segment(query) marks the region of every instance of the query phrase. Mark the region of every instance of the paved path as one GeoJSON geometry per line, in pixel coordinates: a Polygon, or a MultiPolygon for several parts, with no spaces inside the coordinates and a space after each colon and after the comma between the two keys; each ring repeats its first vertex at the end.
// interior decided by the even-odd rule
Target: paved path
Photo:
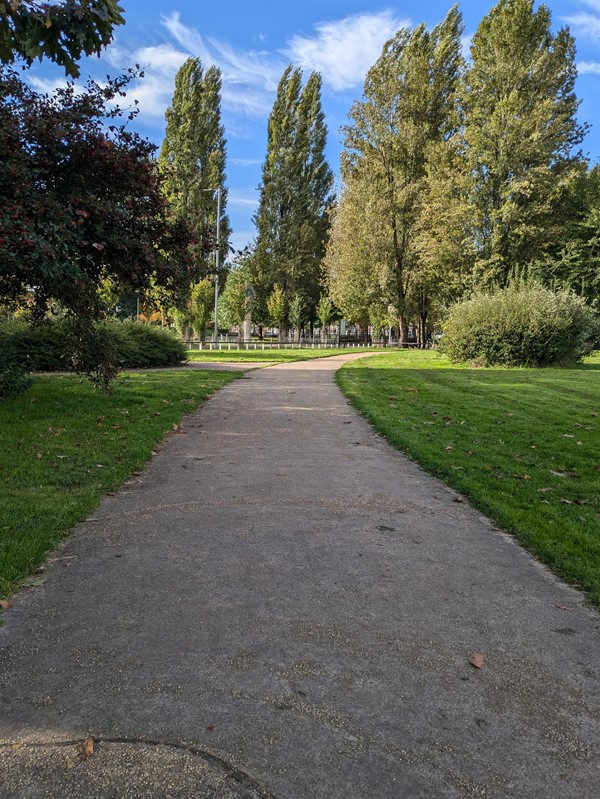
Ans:
{"type": "Polygon", "coordinates": [[[257,370],[226,387],[186,421],[183,434],[172,436],[146,471],[111,498],[53,556],[40,587],[19,593],[0,633],[0,796],[22,799],[36,797],[102,797],[336,799],[531,799],[596,799],[600,794],[600,617],[470,506],[386,445],[348,405],[333,383],[333,370],[354,355],[257,370]],[[76,746],[89,735],[96,737],[94,754],[86,760],[76,746]],[[468,664],[472,652],[486,655],[482,670],[468,664]]]}

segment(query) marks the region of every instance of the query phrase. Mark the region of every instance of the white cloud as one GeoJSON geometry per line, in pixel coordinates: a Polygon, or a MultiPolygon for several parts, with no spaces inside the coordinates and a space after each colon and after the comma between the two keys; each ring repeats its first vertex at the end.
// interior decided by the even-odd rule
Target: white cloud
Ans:
{"type": "Polygon", "coordinates": [[[600,62],[583,61],[577,63],[577,69],[579,74],[596,74],[600,75],[600,62]]]}
{"type": "Polygon", "coordinates": [[[228,192],[227,201],[229,206],[234,206],[257,207],[259,204],[259,198],[257,190],[251,190],[248,192],[241,190],[231,190],[228,192]]]}
{"type": "Polygon", "coordinates": [[[251,159],[235,158],[231,158],[230,161],[233,165],[241,167],[254,166],[260,165],[263,162],[259,159],[251,159]]]}
{"type": "Polygon", "coordinates": [[[204,64],[209,66],[214,63],[210,53],[205,44],[203,38],[195,29],[187,27],[182,23],[178,12],[174,12],[168,17],[162,16],[162,23],[173,38],[189,55],[199,56],[204,64]]]}
{"type": "Polygon", "coordinates": [[[65,79],[56,79],[39,77],[29,73],[27,80],[35,90],[42,94],[53,94],[56,89],[65,88],[68,84],[65,79]]]}
{"type": "Polygon", "coordinates": [[[471,59],[471,55],[470,50],[474,34],[472,33],[466,33],[461,36],[461,47],[462,55],[465,60],[470,61],[471,59]]]}
{"type": "Polygon", "coordinates": [[[595,10],[600,12],[600,0],[583,0],[584,4],[590,7],[595,10]]]}
{"type": "Polygon", "coordinates": [[[114,44],[106,52],[112,66],[120,69],[135,62],[144,68],[146,78],[130,87],[127,97],[138,100],[143,117],[162,117],[172,98],[175,78],[178,69],[188,57],[200,57],[205,68],[214,65],[219,67],[222,73],[222,105],[224,113],[229,112],[260,118],[269,112],[272,102],[272,97],[285,64],[279,56],[274,57],[263,51],[236,51],[228,44],[213,37],[204,37],[195,29],[187,26],[182,22],[178,12],[162,18],[162,23],[170,40],[161,44],[145,47],[129,52],[114,44]]]}
{"type": "Polygon", "coordinates": [[[337,21],[329,21],[320,23],[315,26],[316,36],[293,36],[285,53],[294,63],[307,70],[314,70],[320,72],[325,83],[338,92],[362,85],[366,73],[379,57],[384,43],[392,37],[400,27],[410,27],[410,21],[396,19],[390,10],[377,13],[356,14],[337,21]]]}
{"type": "Polygon", "coordinates": [[[600,39],[600,17],[584,12],[573,15],[562,17],[562,21],[566,22],[575,34],[582,37],[586,37],[596,39],[600,39]]]}

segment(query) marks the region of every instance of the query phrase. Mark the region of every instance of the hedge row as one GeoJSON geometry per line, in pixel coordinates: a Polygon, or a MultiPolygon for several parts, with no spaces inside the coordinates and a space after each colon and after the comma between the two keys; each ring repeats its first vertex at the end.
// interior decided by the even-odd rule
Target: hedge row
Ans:
{"type": "MultiPolygon", "coordinates": [[[[0,396],[18,392],[27,386],[27,373],[34,371],[70,371],[75,369],[76,350],[73,325],[67,318],[43,323],[33,327],[19,320],[0,321],[0,396]]],[[[135,322],[106,321],[96,324],[96,332],[104,350],[108,349],[111,357],[120,368],[139,368],[176,366],[186,361],[186,350],[182,341],[169,331],[156,326],[135,322]]]]}

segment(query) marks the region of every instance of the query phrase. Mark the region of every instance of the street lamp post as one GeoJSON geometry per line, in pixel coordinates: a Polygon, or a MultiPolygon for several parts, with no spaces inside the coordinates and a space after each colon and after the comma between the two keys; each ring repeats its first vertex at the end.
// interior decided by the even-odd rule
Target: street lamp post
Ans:
{"type": "Polygon", "coordinates": [[[215,346],[218,342],[218,313],[219,291],[219,277],[220,255],[220,225],[221,207],[222,187],[214,189],[204,189],[204,191],[214,193],[216,190],[217,196],[216,238],[216,250],[214,251],[215,261],[215,273],[214,277],[215,291],[215,303],[214,340],[215,346]]]}
{"type": "Polygon", "coordinates": [[[216,231],[215,273],[215,309],[214,332],[214,340],[215,346],[218,342],[218,315],[219,293],[219,276],[220,254],[220,227],[221,205],[221,186],[216,189],[217,195],[217,208],[216,231]]]}

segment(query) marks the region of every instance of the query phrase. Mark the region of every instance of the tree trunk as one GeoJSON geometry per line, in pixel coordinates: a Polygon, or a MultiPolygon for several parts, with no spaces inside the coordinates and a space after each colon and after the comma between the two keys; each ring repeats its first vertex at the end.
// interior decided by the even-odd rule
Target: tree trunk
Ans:
{"type": "Polygon", "coordinates": [[[424,350],[427,346],[427,315],[426,311],[422,311],[420,315],[419,322],[419,347],[424,350]]]}
{"type": "Polygon", "coordinates": [[[408,343],[408,319],[403,315],[399,315],[398,319],[399,337],[399,343],[401,347],[406,347],[408,343]]]}

